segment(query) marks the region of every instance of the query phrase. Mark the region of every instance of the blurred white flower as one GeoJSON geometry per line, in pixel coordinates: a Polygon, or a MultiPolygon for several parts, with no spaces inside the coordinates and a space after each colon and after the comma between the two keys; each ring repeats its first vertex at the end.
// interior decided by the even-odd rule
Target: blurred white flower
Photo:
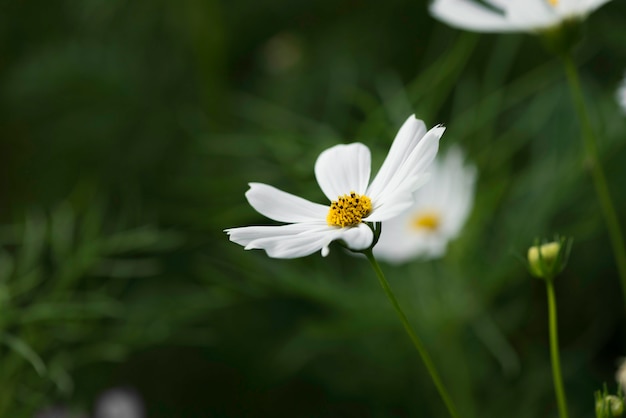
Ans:
{"type": "Polygon", "coordinates": [[[564,22],[572,20],[583,20],[589,14],[611,0],[485,0],[486,5],[474,0],[435,0],[430,7],[431,14],[436,18],[451,26],[461,29],[478,32],[538,32],[558,26],[564,22]]]}
{"type": "Polygon", "coordinates": [[[626,76],[625,76],[617,90],[616,95],[617,100],[623,112],[626,113],[626,76]]]}
{"type": "Polygon", "coordinates": [[[373,251],[377,258],[394,263],[402,263],[416,258],[429,259],[441,257],[445,254],[448,242],[458,236],[473,206],[475,184],[477,173],[474,166],[464,164],[463,152],[457,147],[452,147],[444,156],[437,159],[431,167],[431,177],[429,182],[415,193],[415,203],[410,209],[399,216],[382,224],[382,232],[379,240],[373,251]]]}
{"type": "Polygon", "coordinates": [[[143,403],[140,397],[134,390],[122,388],[113,388],[102,393],[95,405],[95,411],[94,418],[144,418],[145,415],[143,403]]]}
{"type": "Polygon", "coordinates": [[[439,140],[446,128],[438,126],[428,130],[422,121],[410,116],[399,131],[381,168],[369,186],[371,159],[369,148],[360,143],[334,146],[322,152],[315,163],[315,175],[320,188],[331,202],[330,206],[317,204],[261,183],[251,183],[246,195],[251,206],[265,217],[288,224],[277,226],[256,226],[225,229],[232,241],[251,249],[263,249],[272,258],[294,258],[306,256],[320,250],[323,257],[328,254],[331,241],[342,240],[348,248],[358,251],[369,248],[373,241],[373,231],[369,223],[383,222],[396,216],[412,205],[414,191],[424,184],[426,170],[436,156],[439,140]]]}

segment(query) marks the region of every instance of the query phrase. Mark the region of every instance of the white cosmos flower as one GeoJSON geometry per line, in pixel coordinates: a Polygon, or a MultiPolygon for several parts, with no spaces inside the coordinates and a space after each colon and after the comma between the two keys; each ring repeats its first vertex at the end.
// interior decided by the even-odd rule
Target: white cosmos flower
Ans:
{"type": "Polygon", "coordinates": [[[616,97],[619,104],[623,112],[626,113],[626,76],[625,76],[620,85],[616,93],[616,97]]]}
{"type": "Polygon", "coordinates": [[[458,236],[469,214],[473,204],[475,183],[477,174],[474,166],[465,165],[462,151],[457,147],[452,147],[443,158],[439,157],[430,167],[431,179],[427,184],[415,192],[415,204],[400,216],[382,223],[382,231],[378,242],[373,251],[377,258],[394,263],[402,263],[416,258],[427,259],[440,257],[445,254],[448,242],[458,236]]]}
{"type": "Polygon", "coordinates": [[[484,0],[492,8],[480,3],[476,0],[435,0],[430,7],[431,14],[436,18],[456,28],[479,32],[538,32],[560,25],[563,21],[574,20],[583,20],[589,14],[611,0],[484,0]]]}
{"type": "Polygon", "coordinates": [[[426,171],[436,155],[440,138],[446,128],[438,126],[428,130],[423,122],[411,115],[400,129],[383,164],[373,181],[369,183],[370,178],[371,160],[369,148],[361,143],[334,146],[322,152],[315,163],[315,173],[318,184],[332,204],[328,205],[317,204],[261,183],[251,183],[246,195],[251,206],[266,217],[287,224],[275,226],[255,226],[225,229],[232,242],[242,245],[247,249],[264,249],[271,258],[295,258],[305,256],[320,250],[324,257],[328,254],[331,241],[341,240],[352,250],[363,250],[369,248],[373,241],[373,231],[367,223],[383,222],[396,216],[413,205],[413,192],[426,182],[426,171]]]}

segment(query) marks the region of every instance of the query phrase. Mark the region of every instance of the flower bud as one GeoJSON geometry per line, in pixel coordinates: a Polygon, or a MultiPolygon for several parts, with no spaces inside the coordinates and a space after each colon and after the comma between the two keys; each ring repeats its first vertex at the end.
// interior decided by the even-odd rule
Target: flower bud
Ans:
{"type": "Polygon", "coordinates": [[[554,241],[540,245],[537,244],[529,248],[527,256],[529,269],[531,274],[536,277],[550,280],[563,270],[567,262],[571,246],[571,241],[561,238],[554,241]]]}
{"type": "Polygon", "coordinates": [[[605,395],[596,398],[596,403],[595,408],[596,414],[596,418],[606,418],[621,417],[624,412],[624,402],[622,398],[614,395],[605,395]]]}

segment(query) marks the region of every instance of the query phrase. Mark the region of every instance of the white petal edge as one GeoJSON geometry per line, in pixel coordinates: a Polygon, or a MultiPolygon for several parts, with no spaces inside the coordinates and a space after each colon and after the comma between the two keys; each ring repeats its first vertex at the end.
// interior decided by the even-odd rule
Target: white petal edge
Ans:
{"type": "Polygon", "coordinates": [[[287,259],[303,257],[321,251],[322,256],[326,256],[329,252],[328,247],[332,241],[341,240],[351,249],[360,250],[368,248],[373,240],[373,233],[367,225],[362,223],[355,227],[344,228],[332,227],[322,223],[302,223],[278,226],[256,226],[226,229],[225,231],[233,242],[244,246],[245,250],[256,249],[264,249],[269,257],[287,259]]]}
{"type": "Polygon", "coordinates": [[[340,231],[339,239],[343,240],[350,249],[359,251],[370,247],[373,241],[373,232],[369,226],[361,222],[358,226],[347,228],[341,228],[340,231]]]}
{"type": "Polygon", "coordinates": [[[562,6],[562,11],[561,15],[565,17],[575,15],[584,18],[589,14],[593,12],[611,0],[559,0],[558,6],[562,6]]]}
{"type": "Polygon", "coordinates": [[[591,13],[610,1],[612,0],[585,0],[587,1],[583,1],[584,6],[587,13],[591,13]]]}
{"type": "Polygon", "coordinates": [[[261,183],[249,183],[250,188],[245,194],[248,201],[255,210],[265,216],[276,221],[294,223],[292,222],[324,221],[328,210],[328,206],[314,203],[302,198],[280,190],[272,186],[261,183]]]}
{"type": "Polygon", "coordinates": [[[506,17],[510,24],[524,31],[536,31],[549,28],[558,25],[565,17],[563,13],[571,14],[564,9],[562,12],[560,7],[555,8],[546,0],[510,0],[510,4],[506,12],[506,17]]]}
{"type": "Polygon", "coordinates": [[[563,18],[570,16],[577,15],[583,16],[587,14],[588,7],[585,0],[558,0],[556,6],[551,6],[556,8],[558,14],[563,18]]]}
{"type": "Polygon", "coordinates": [[[430,13],[439,20],[453,27],[478,32],[513,32],[521,30],[512,24],[502,15],[470,0],[435,0],[429,7],[430,13]]]}
{"type": "Polygon", "coordinates": [[[402,194],[397,192],[381,204],[367,216],[364,220],[368,222],[384,222],[394,218],[409,209],[414,203],[414,197],[410,189],[407,188],[402,194]]]}
{"type": "Polygon", "coordinates": [[[508,6],[509,2],[508,0],[485,0],[486,2],[487,3],[496,8],[502,11],[506,10],[507,6],[508,6]]]}
{"type": "Polygon", "coordinates": [[[406,226],[407,218],[399,217],[383,224],[381,236],[373,251],[377,259],[393,264],[402,264],[417,259],[425,260],[432,258],[439,258],[446,254],[447,239],[443,236],[437,233],[426,233],[412,230],[406,226]]]}
{"type": "Polygon", "coordinates": [[[422,120],[417,119],[412,114],[404,123],[398,132],[382,165],[368,189],[368,193],[378,195],[387,184],[392,176],[402,165],[408,157],[412,149],[414,149],[427,131],[425,124],[422,120]]]}
{"type": "Polygon", "coordinates": [[[269,226],[250,226],[225,229],[224,232],[228,235],[230,240],[242,246],[246,246],[251,242],[258,239],[270,237],[280,237],[298,234],[304,232],[312,230],[317,225],[313,225],[306,223],[298,223],[296,224],[269,226]]]}
{"type": "Polygon", "coordinates": [[[278,226],[254,226],[228,229],[226,231],[232,241],[244,246],[245,250],[256,249],[264,249],[269,257],[285,259],[303,257],[324,249],[333,240],[337,238],[339,231],[322,223],[302,223],[278,226]]]}
{"type": "Polygon", "coordinates": [[[334,201],[340,196],[349,193],[353,191],[359,194],[364,194],[369,181],[371,166],[371,157],[369,148],[361,143],[354,143],[346,145],[337,145],[322,152],[317,159],[315,166],[315,174],[318,183],[323,192],[330,201],[334,201]]]}
{"type": "Polygon", "coordinates": [[[381,189],[378,193],[368,190],[368,196],[372,199],[373,209],[372,214],[366,219],[375,222],[384,221],[391,218],[412,205],[413,201],[412,193],[425,184],[427,171],[438,151],[439,141],[446,129],[442,126],[436,126],[428,131],[421,139],[417,145],[410,153],[403,163],[391,177],[387,179],[387,184],[383,184],[381,189]]]}
{"type": "Polygon", "coordinates": [[[439,125],[430,129],[423,137],[417,146],[411,152],[402,166],[394,175],[394,177],[386,188],[387,190],[397,187],[403,188],[410,187],[412,192],[414,191],[424,183],[420,175],[426,173],[429,169],[437,154],[439,147],[439,142],[446,129],[443,125],[439,125]]]}

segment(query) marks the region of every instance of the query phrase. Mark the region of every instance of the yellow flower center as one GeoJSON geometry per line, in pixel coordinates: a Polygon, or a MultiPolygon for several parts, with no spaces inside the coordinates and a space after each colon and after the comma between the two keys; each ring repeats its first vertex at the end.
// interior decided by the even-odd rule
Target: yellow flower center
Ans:
{"type": "Polygon", "coordinates": [[[350,192],[350,194],[339,196],[337,200],[331,202],[330,208],[327,217],[327,223],[331,226],[341,226],[339,227],[353,226],[361,223],[362,219],[368,215],[371,211],[372,207],[370,198],[364,195],[360,195],[354,192],[350,192]]]}
{"type": "Polygon", "coordinates": [[[547,0],[550,4],[551,6],[556,7],[558,4],[559,0],[547,0]]]}
{"type": "Polygon", "coordinates": [[[428,212],[423,212],[418,214],[412,219],[411,225],[416,229],[424,229],[429,232],[433,232],[437,230],[440,224],[441,220],[439,214],[435,212],[430,211],[428,212]]]}

